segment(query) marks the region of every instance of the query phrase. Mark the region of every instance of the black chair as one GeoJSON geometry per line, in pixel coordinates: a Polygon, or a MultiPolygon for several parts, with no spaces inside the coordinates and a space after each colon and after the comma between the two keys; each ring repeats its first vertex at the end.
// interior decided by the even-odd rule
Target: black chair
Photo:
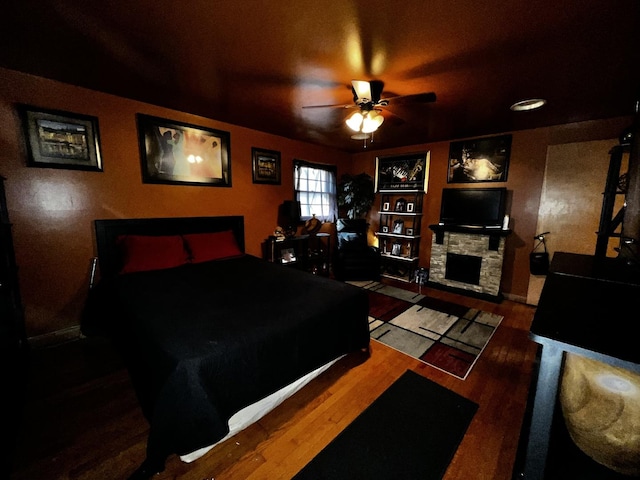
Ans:
{"type": "Polygon", "coordinates": [[[339,280],[380,280],[381,257],[379,250],[375,247],[368,245],[367,238],[368,224],[365,219],[337,219],[336,226],[337,244],[333,268],[335,278],[339,280]]]}

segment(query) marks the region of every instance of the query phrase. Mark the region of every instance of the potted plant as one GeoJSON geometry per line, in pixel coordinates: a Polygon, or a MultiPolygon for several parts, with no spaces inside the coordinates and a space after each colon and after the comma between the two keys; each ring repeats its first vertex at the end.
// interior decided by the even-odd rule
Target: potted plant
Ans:
{"type": "Polygon", "coordinates": [[[370,210],[375,200],[374,183],[372,177],[365,173],[360,173],[355,175],[349,174],[343,174],[338,185],[338,205],[346,212],[346,216],[350,219],[363,218],[370,210]]]}

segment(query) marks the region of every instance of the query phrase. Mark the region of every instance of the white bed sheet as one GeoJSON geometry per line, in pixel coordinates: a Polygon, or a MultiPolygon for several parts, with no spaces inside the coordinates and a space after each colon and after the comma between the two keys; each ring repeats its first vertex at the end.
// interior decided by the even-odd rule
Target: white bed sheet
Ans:
{"type": "Polygon", "coordinates": [[[260,419],[279,405],[285,400],[294,394],[316,377],[325,371],[341,358],[342,356],[322,366],[270,395],[255,403],[244,408],[232,416],[229,421],[229,433],[221,440],[209,446],[204,447],[185,455],[179,456],[183,462],[190,463],[201,457],[217,445],[223,442],[237,433],[260,419]]]}

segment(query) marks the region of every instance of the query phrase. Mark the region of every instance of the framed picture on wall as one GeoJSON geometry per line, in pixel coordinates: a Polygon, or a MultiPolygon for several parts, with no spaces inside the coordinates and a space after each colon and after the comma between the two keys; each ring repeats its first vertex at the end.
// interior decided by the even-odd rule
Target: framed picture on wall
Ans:
{"type": "Polygon", "coordinates": [[[375,192],[389,192],[420,191],[426,193],[429,167],[429,160],[430,156],[429,152],[419,152],[417,153],[394,156],[376,157],[375,192]]]}
{"type": "Polygon", "coordinates": [[[451,142],[450,146],[447,183],[505,182],[507,177],[511,146],[512,135],[503,135],[493,137],[451,142]]]}
{"type": "Polygon", "coordinates": [[[18,110],[21,117],[27,148],[27,166],[34,167],[58,168],[93,171],[103,171],[99,135],[98,121],[96,117],[63,111],[44,109],[27,105],[19,105],[18,110]]]}
{"type": "Polygon", "coordinates": [[[253,183],[258,184],[270,184],[281,185],[281,152],[253,147],[252,150],[252,161],[253,183]]]}
{"type": "Polygon", "coordinates": [[[137,114],[139,148],[140,152],[143,183],[172,184],[227,187],[231,187],[230,133],[223,131],[174,121],[142,114],[137,114]]]}

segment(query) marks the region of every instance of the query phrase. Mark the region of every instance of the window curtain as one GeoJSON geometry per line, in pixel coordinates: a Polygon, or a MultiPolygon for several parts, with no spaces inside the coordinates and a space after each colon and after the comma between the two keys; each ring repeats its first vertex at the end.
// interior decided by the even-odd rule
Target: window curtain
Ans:
{"type": "Polygon", "coordinates": [[[337,204],[337,167],[330,165],[315,164],[298,160],[294,160],[294,185],[296,200],[300,202],[301,212],[301,216],[304,221],[314,216],[323,222],[335,222],[338,213],[337,204]]]}

